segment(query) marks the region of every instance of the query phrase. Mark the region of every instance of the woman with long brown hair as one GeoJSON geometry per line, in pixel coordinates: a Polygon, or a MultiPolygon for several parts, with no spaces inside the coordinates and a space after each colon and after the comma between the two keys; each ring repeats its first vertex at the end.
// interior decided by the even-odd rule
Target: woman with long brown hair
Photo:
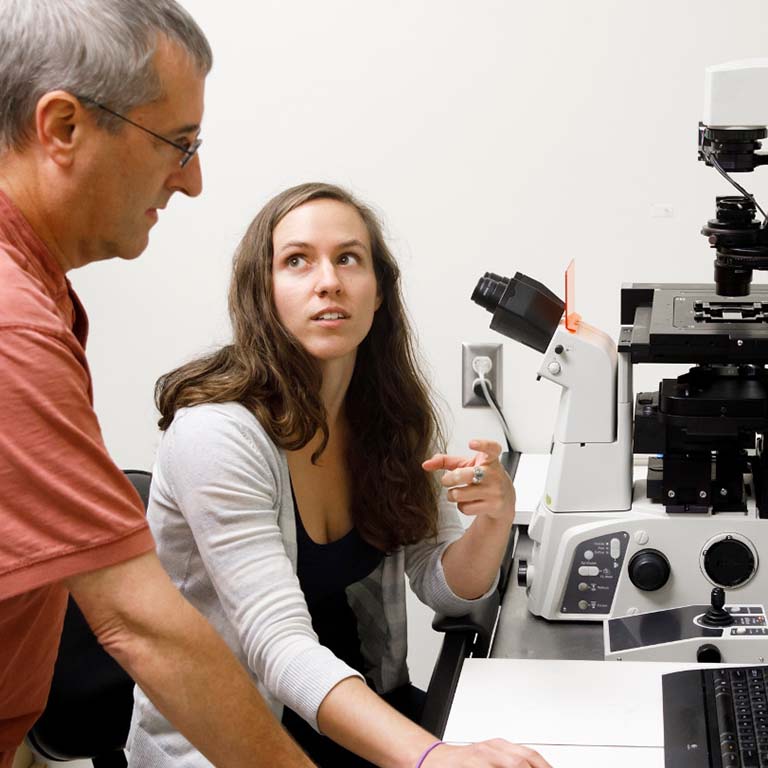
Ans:
{"type": "MultiPolygon", "coordinates": [[[[431,453],[442,444],[438,420],[416,361],[399,286],[399,272],[372,211],[343,190],[328,184],[305,184],[276,195],[253,220],[236,253],[229,299],[233,343],[161,377],[155,390],[163,436],[156,462],[148,514],[161,559],[183,594],[207,616],[252,673],[263,694],[304,749],[320,766],[424,766],[428,768],[512,766],[544,768],[548,765],[536,752],[498,740],[464,747],[442,744],[416,725],[424,694],[409,684],[406,662],[405,573],[421,601],[446,614],[461,614],[492,592],[514,515],[514,487],[498,461],[498,444],[474,440],[475,456],[466,459],[431,453]],[[477,519],[465,533],[452,502],[477,519]],[[447,470],[438,482],[435,471],[447,470]]],[[[138,690],[130,743],[131,765],[203,765],[208,764],[162,717],[138,690]]]]}

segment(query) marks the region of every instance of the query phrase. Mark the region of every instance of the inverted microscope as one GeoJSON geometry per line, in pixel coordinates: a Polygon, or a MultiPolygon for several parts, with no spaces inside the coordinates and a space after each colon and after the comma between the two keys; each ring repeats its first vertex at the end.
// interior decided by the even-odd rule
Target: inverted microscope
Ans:
{"type": "Polygon", "coordinates": [[[714,283],[633,283],[621,288],[621,329],[618,341],[579,318],[571,307],[572,285],[566,280],[566,301],[521,272],[511,279],[487,272],[478,282],[471,299],[493,314],[491,328],[542,353],[538,376],[562,387],[543,495],[527,529],[533,547],[528,561],[519,563],[518,582],[526,589],[529,612],[552,621],[604,621],[605,659],[689,661],[762,662],[768,657],[768,561],[768,493],[768,300],[768,285],[752,284],[753,271],[768,269],[768,218],[754,197],[730,176],[751,171],[768,161],[760,148],[768,133],[768,59],[737,62],[706,69],[705,112],[698,133],[698,158],[734,186],[739,194],[717,197],[715,215],[701,230],[715,252],[714,283]],[[656,391],[633,394],[632,374],[635,364],[682,363],[691,366],[686,374],[661,381],[656,391]],[[633,481],[634,455],[648,456],[646,477],[633,481]]]}

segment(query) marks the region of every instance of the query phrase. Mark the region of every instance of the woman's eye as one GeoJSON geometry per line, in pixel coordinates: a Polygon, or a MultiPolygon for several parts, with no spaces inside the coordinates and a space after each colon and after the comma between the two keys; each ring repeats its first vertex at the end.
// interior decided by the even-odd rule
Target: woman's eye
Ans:
{"type": "Polygon", "coordinates": [[[359,260],[356,254],[350,253],[344,253],[339,258],[339,263],[343,265],[347,265],[348,264],[357,262],[359,260]]]}
{"type": "Polygon", "coordinates": [[[304,257],[300,255],[290,255],[286,260],[287,266],[292,267],[297,267],[301,265],[304,257]]]}

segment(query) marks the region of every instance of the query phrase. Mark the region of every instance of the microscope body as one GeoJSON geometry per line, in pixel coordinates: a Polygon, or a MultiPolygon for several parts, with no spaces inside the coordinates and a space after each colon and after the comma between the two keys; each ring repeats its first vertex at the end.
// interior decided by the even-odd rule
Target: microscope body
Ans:
{"type": "Polygon", "coordinates": [[[751,284],[754,270],[768,270],[768,216],[749,192],[730,178],[729,173],[752,171],[768,162],[768,155],[759,151],[768,133],[768,59],[730,63],[706,69],[704,119],[698,131],[698,159],[716,170],[741,193],[716,199],[716,216],[701,229],[715,253],[714,284],[635,284],[622,287],[621,330],[618,342],[586,323],[576,323],[564,303],[545,287],[519,272],[512,280],[486,272],[471,298],[493,314],[492,328],[544,354],[538,375],[562,388],[544,492],[527,530],[534,546],[527,565],[519,570],[518,582],[526,588],[529,612],[552,621],[603,621],[606,658],[693,661],[764,661],[768,656],[768,569],[759,557],[768,551],[768,451],[764,451],[764,437],[768,432],[768,286],[751,284]],[[633,394],[633,365],[678,362],[692,366],[687,374],[660,382],[658,391],[633,394]],[[728,592],[724,607],[715,607],[714,589],[728,592]],[[633,466],[635,454],[649,456],[646,470],[633,466]],[[728,626],[711,626],[708,615],[727,619],[728,626]]]}
{"type": "Polygon", "coordinates": [[[768,286],[756,286],[749,300],[716,297],[710,284],[639,284],[622,288],[622,329],[618,348],[608,336],[582,323],[573,334],[560,325],[545,352],[539,375],[563,386],[543,498],[528,527],[533,546],[526,579],[530,611],[549,619],[594,620],[702,600],[712,585],[738,590],[749,601],[755,601],[752,591],[768,588],[755,578],[763,545],[768,545],[768,526],[760,515],[768,513],[764,460],[756,437],[768,429],[768,387],[763,366],[768,360],[768,327],[757,308],[768,305],[768,286]],[[632,365],[658,362],[688,362],[699,375],[660,382],[659,393],[632,393],[632,365]],[[706,558],[709,544],[721,536],[734,543],[720,552],[742,565],[721,571],[706,558]],[[633,454],[651,454],[646,477],[633,478],[633,454]],[[584,353],[584,365],[574,358],[584,353]]]}
{"type": "Polygon", "coordinates": [[[717,297],[711,284],[639,284],[622,288],[622,329],[618,346],[605,334],[582,323],[574,333],[559,325],[545,353],[539,375],[563,387],[544,492],[527,530],[533,546],[524,574],[528,608],[533,614],[552,621],[606,621],[606,659],[693,660],[707,642],[727,654],[726,661],[757,661],[768,656],[768,630],[764,605],[768,600],[768,568],[761,566],[760,554],[768,551],[768,496],[761,436],[768,428],[768,387],[764,369],[768,359],[768,326],[761,317],[762,306],[768,311],[768,286],[753,286],[749,299],[717,297]],[[659,392],[632,394],[632,368],[636,363],[685,362],[695,365],[687,375],[660,383],[659,392]],[[728,609],[739,614],[739,625],[728,628],[701,627],[696,622],[713,586],[728,590],[728,609]],[[647,466],[633,467],[634,453],[653,453],[647,466]]]}

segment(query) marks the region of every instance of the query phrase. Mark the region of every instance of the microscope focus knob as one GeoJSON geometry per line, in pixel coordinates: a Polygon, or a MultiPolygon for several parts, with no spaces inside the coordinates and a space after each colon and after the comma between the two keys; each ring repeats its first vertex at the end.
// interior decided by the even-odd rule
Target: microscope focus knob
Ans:
{"type": "Polygon", "coordinates": [[[696,661],[699,663],[722,663],[722,655],[720,650],[716,645],[707,643],[702,645],[697,649],[696,656],[696,661]]]}
{"type": "Polygon", "coordinates": [[[663,587],[668,581],[671,571],[669,562],[662,552],[652,549],[638,551],[631,559],[628,566],[628,575],[633,585],[644,591],[654,591],[663,587]]]}
{"type": "Polygon", "coordinates": [[[528,565],[526,560],[518,560],[517,581],[519,586],[524,587],[528,587],[528,565]]]}

